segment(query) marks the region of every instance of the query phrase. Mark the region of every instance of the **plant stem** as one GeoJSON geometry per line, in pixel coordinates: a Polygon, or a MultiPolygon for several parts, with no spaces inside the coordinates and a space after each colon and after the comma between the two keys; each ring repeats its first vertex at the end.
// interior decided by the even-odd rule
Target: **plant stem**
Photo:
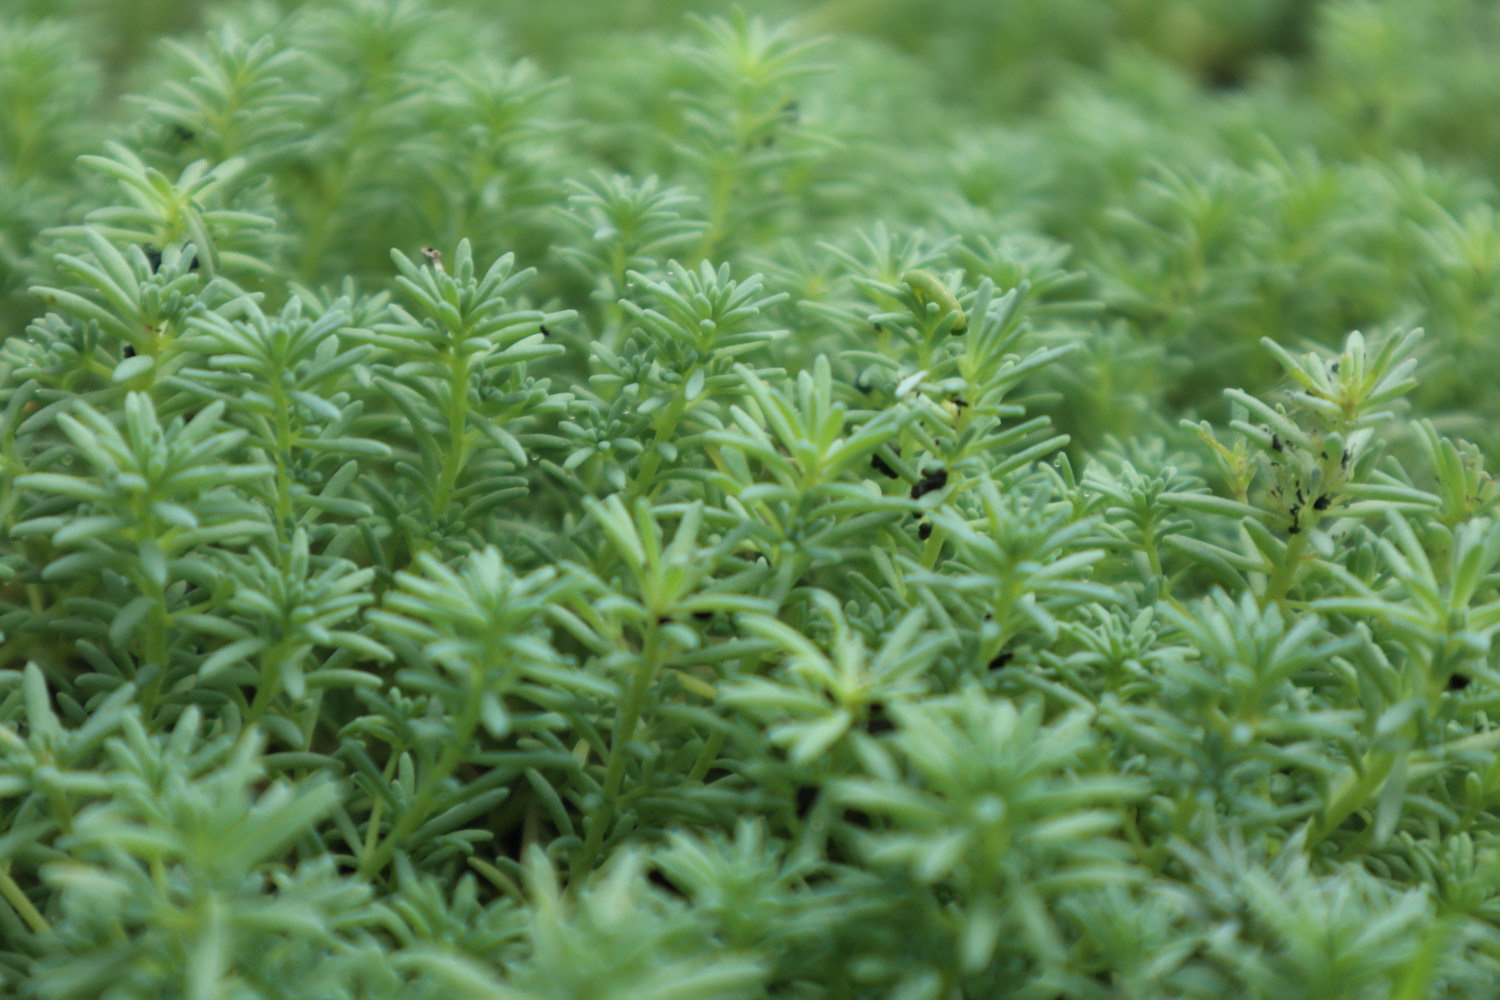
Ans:
{"type": "Polygon", "coordinates": [[[368,855],[362,863],[358,873],[361,878],[368,878],[384,868],[394,854],[397,844],[411,833],[425,817],[439,786],[456,768],[461,761],[478,723],[481,698],[473,691],[465,700],[453,740],[449,742],[442,755],[422,779],[417,794],[384,840],[372,855],[368,855]]]}
{"type": "Polygon", "coordinates": [[[163,687],[167,670],[167,658],[166,645],[167,619],[164,591],[153,585],[151,595],[158,601],[148,614],[143,645],[143,662],[148,665],[154,664],[157,670],[139,696],[143,718],[149,722],[163,687]]]}
{"type": "Polygon", "coordinates": [[[32,929],[37,934],[50,934],[52,929],[41,913],[34,906],[11,876],[8,864],[0,864],[0,893],[32,929]]]}
{"type": "Polygon", "coordinates": [[[1366,754],[1361,771],[1349,774],[1334,794],[1322,820],[1310,829],[1305,845],[1305,850],[1310,851],[1364,804],[1390,773],[1399,756],[1398,751],[1373,749],[1366,754]]]}
{"type": "Polygon", "coordinates": [[[449,446],[444,455],[443,466],[435,497],[434,512],[438,517],[446,512],[454,486],[467,458],[466,423],[467,419],[469,374],[468,359],[460,350],[461,342],[458,331],[449,331],[455,340],[451,347],[449,381],[450,402],[449,415],[449,446]]]}
{"type": "MultiPolygon", "coordinates": [[[[272,383],[276,433],[275,451],[277,498],[276,516],[278,530],[286,530],[291,524],[292,506],[290,492],[290,473],[288,467],[291,453],[292,433],[290,422],[291,404],[286,397],[279,379],[273,379],[272,383]]],[[[283,557],[280,546],[275,546],[278,565],[282,564],[283,557]]]]}
{"type": "MultiPolygon", "coordinates": [[[[375,794],[368,823],[364,847],[361,853],[359,871],[365,871],[370,862],[376,847],[385,801],[383,797],[375,794]]],[[[394,770],[399,754],[392,752],[381,775],[388,783],[394,770]]]]}
{"type": "Polygon", "coordinates": [[[1292,536],[1288,544],[1281,564],[1274,572],[1268,582],[1262,604],[1267,607],[1274,603],[1282,602],[1294,583],[1304,558],[1307,542],[1307,535],[1305,531],[1292,536]]]}
{"type": "Polygon", "coordinates": [[[280,690],[281,686],[280,671],[273,665],[281,661],[282,649],[279,644],[261,655],[260,681],[254,698],[247,710],[241,735],[242,740],[263,715],[280,690]]]}
{"type": "Polygon", "coordinates": [[[1158,578],[1163,575],[1155,529],[1156,525],[1154,519],[1144,522],[1142,533],[1143,548],[1147,557],[1148,563],[1154,578],[1158,578]]]}
{"type": "Polygon", "coordinates": [[[725,735],[722,731],[715,731],[709,735],[705,742],[704,746],[688,777],[688,781],[701,781],[711,767],[724,743],[725,735]]]}
{"type": "Polygon", "coordinates": [[[616,719],[600,802],[587,819],[586,838],[574,874],[575,879],[590,870],[603,842],[606,830],[612,819],[627,761],[626,745],[633,739],[648,692],[656,673],[659,645],[659,627],[654,620],[648,626],[642,656],[635,669],[625,705],[616,719]]]}
{"type": "MultiPolygon", "coordinates": [[[[654,446],[655,442],[669,441],[688,405],[686,400],[678,395],[663,412],[660,422],[656,424],[653,446],[643,456],[636,486],[636,494],[649,497],[661,459],[661,454],[654,446]]],[[[692,374],[690,369],[683,381],[692,374]]]]}

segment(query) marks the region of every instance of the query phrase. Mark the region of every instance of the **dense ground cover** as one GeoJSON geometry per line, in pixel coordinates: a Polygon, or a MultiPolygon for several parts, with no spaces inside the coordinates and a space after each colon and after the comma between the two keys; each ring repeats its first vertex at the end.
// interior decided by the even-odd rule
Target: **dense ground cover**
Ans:
{"type": "Polygon", "coordinates": [[[1500,736],[1492,637],[1500,622],[1500,524],[1487,459],[1500,444],[1499,8],[1479,0],[1086,0],[758,5],[753,16],[716,3],[140,2],[6,0],[0,26],[0,993],[53,1000],[413,998],[1350,998],[1493,997],[1500,974],[1500,736]]]}

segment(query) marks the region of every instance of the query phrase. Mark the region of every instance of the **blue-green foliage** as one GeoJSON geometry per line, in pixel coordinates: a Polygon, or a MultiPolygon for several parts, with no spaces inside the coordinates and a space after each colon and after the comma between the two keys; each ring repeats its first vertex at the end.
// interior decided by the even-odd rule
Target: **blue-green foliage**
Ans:
{"type": "Polygon", "coordinates": [[[1494,483],[1500,319],[1500,12],[1483,0],[1110,0],[769,3],[752,16],[716,3],[13,0],[0,11],[0,994],[42,1000],[711,1000],[758,997],[1379,1000],[1493,997],[1500,972],[1500,668],[1500,491],[1494,483]]]}

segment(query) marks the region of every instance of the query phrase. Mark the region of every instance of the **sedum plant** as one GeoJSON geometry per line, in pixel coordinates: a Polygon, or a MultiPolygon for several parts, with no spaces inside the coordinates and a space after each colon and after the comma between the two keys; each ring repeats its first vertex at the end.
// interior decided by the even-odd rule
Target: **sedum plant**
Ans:
{"type": "Polygon", "coordinates": [[[359,0],[112,4],[14,0],[0,14],[0,995],[43,1000],[543,1000],[1308,998],[1490,998],[1500,970],[1500,668],[1500,492],[1495,479],[1497,267],[1495,14],[1480,0],[1069,0],[1045,5],[937,3],[919,19],[891,3],[599,5],[359,0]]]}

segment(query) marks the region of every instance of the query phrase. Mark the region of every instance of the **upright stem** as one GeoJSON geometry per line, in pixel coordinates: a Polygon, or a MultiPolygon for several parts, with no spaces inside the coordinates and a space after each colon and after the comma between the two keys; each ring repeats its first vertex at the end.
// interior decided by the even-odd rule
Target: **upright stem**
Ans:
{"type": "Polygon", "coordinates": [[[319,270],[331,231],[330,222],[341,201],[354,164],[354,159],[363,142],[370,123],[371,109],[381,106],[375,95],[367,95],[367,100],[357,102],[357,109],[342,156],[327,186],[313,202],[313,207],[308,216],[299,268],[303,281],[316,287],[319,270]]]}
{"type": "Polygon", "coordinates": [[[1142,527],[1143,547],[1150,568],[1154,578],[1160,578],[1163,574],[1156,534],[1156,524],[1153,518],[1145,522],[1142,527]]]}
{"type": "Polygon", "coordinates": [[[725,165],[722,156],[715,160],[711,173],[708,225],[705,229],[699,256],[700,260],[710,259],[718,244],[724,235],[734,183],[738,173],[733,165],[725,165]]]}
{"type": "MultiPolygon", "coordinates": [[[[359,871],[365,871],[372,861],[376,848],[385,801],[381,796],[375,794],[367,827],[365,843],[361,853],[359,871]]],[[[399,757],[398,753],[392,752],[383,771],[382,778],[389,783],[399,757]]]]}
{"type": "MultiPolygon", "coordinates": [[[[285,530],[289,526],[292,514],[292,504],[290,492],[291,473],[288,467],[290,460],[292,440],[292,431],[290,419],[291,406],[278,379],[272,384],[276,434],[275,449],[276,479],[277,494],[276,501],[276,523],[279,531],[285,530]]],[[[279,566],[283,557],[277,545],[276,557],[279,566]]]]}
{"type": "Polygon", "coordinates": [[[148,723],[161,693],[167,671],[167,638],[168,620],[164,590],[152,584],[148,592],[157,602],[148,614],[143,644],[143,663],[156,665],[156,671],[140,695],[140,703],[143,717],[148,723]]]}
{"type": "Polygon", "coordinates": [[[1268,582],[1262,604],[1267,607],[1284,599],[1294,583],[1304,558],[1307,544],[1307,530],[1292,536],[1285,551],[1281,565],[1276,569],[1268,582]]]}
{"type": "Polygon", "coordinates": [[[449,446],[444,455],[443,467],[435,498],[435,513],[440,516],[446,512],[452,492],[466,459],[466,427],[468,403],[468,360],[461,350],[461,342],[455,333],[455,342],[451,345],[450,368],[449,446]]]}
{"type": "Polygon", "coordinates": [[[281,677],[278,665],[285,652],[280,644],[262,653],[260,660],[260,681],[254,698],[247,710],[241,735],[242,739],[248,734],[269,707],[281,688],[281,677]]]}
{"type": "Polygon", "coordinates": [[[1360,770],[1351,772],[1336,790],[1324,815],[1309,831],[1303,848],[1309,852],[1370,799],[1386,780],[1402,752],[1385,749],[1372,749],[1365,756],[1360,770]]]}
{"type": "MultiPolygon", "coordinates": [[[[654,447],[655,443],[670,439],[687,407],[687,401],[681,396],[677,396],[662,413],[662,417],[656,425],[653,446],[644,455],[638,476],[636,493],[649,498],[661,459],[660,452],[654,447]]],[[[691,375],[691,368],[684,379],[691,375]]]]}
{"type": "Polygon", "coordinates": [[[443,754],[422,779],[417,793],[408,807],[373,854],[367,854],[359,869],[359,877],[370,878],[388,863],[398,843],[413,832],[420,821],[424,819],[439,786],[455,770],[462,759],[478,723],[481,699],[476,692],[471,692],[471,696],[466,698],[453,740],[446,747],[443,754]]]}
{"type": "Polygon", "coordinates": [[[635,668],[625,704],[616,719],[600,802],[587,819],[585,840],[574,875],[575,879],[589,871],[602,846],[607,828],[612,821],[627,761],[626,745],[633,739],[652,682],[656,674],[660,639],[659,627],[653,619],[648,625],[641,659],[635,668]]]}

